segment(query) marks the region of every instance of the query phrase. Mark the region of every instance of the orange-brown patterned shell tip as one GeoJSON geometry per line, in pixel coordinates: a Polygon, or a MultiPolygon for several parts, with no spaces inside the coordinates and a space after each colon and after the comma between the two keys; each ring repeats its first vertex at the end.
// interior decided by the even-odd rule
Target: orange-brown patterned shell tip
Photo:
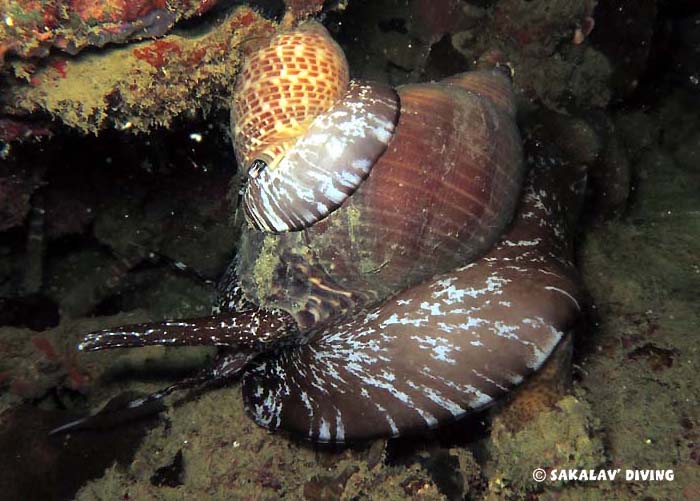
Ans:
{"type": "Polygon", "coordinates": [[[293,139],[301,135],[315,117],[329,109],[347,90],[349,75],[348,65],[342,50],[321,24],[311,20],[290,31],[274,36],[269,44],[252,54],[243,65],[236,88],[232,109],[232,121],[235,153],[240,166],[247,169],[251,162],[262,155],[274,159],[283,154],[284,144],[293,143],[293,139]]]}
{"type": "Polygon", "coordinates": [[[473,93],[491,100],[495,104],[503,109],[514,117],[516,110],[515,99],[513,91],[511,78],[508,67],[498,67],[488,70],[482,70],[463,73],[446,78],[443,82],[447,84],[454,85],[473,93]]]}

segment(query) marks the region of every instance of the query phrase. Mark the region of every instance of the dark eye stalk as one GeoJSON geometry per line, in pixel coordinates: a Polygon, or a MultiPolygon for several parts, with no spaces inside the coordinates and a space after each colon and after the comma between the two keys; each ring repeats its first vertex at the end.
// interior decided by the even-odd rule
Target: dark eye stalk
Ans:
{"type": "Polygon", "coordinates": [[[267,163],[261,159],[256,159],[251,162],[248,171],[248,176],[253,179],[257,179],[257,178],[262,171],[268,167],[267,163]]]}

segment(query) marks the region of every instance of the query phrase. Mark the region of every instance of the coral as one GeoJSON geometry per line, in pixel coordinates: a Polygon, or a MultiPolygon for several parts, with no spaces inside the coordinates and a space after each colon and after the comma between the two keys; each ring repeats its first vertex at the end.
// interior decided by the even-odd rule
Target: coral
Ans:
{"type": "Polygon", "coordinates": [[[596,12],[597,26],[592,35],[594,46],[616,63],[611,75],[611,87],[617,97],[631,94],[637,87],[644,71],[648,68],[648,64],[658,13],[660,1],[656,0],[640,0],[632,4],[615,0],[599,0],[596,12]],[[624,33],[623,37],[618,35],[624,33]]]}
{"type": "Polygon", "coordinates": [[[631,169],[627,151],[624,147],[619,136],[616,132],[614,122],[604,113],[598,113],[592,112],[589,116],[600,142],[600,151],[596,162],[590,172],[590,180],[593,202],[593,209],[596,217],[608,219],[622,215],[627,209],[629,197],[632,188],[631,169]]]}
{"type": "Polygon", "coordinates": [[[613,484],[611,497],[651,496],[657,499],[682,498],[692,499],[699,483],[696,459],[692,455],[698,440],[693,436],[695,425],[690,417],[698,414],[697,403],[700,399],[697,375],[697,344],[692,336],[700,322],[697,307],[700,271],[696,261],[700,251],[697,187],[698,175],[696,166],[684,164],[678,152],[691,146],[698,121],[697,112],[688,108],[687,96],[671,93],[656,107],[643,112],[625,112],[615,117],[620,140],[633,160],[635,185],[634,201],[625,219],[598,226],[587,237],[581,256],[584,277],[597,305],[598,321],[594,337],[582,341],[582,370],[580,386],[606,431],[606,443],[612,466],[618,468],[672,468],[676,474],[673,482],[630,482],[613,484]]]}
{"type": "Polygon", "coordinates": [[[435,43],[446,34],[455,32],[463,22],[464,15],[462,11],[463,8],[462,3],[457,0],[415,0],[409,3],[409,12],[412,22],[412,32],[420,39],[431,45],[435,43]]]}
{"type": "Polygon", "coordinates": [[[53,0],[2,0],[3,23],[0,24],[0,67],[5,54],[13,54],[23,58],[46,56],[52,46],[74,55],[88,46],[101,47],[109,43],[120,43],[135,39],[140,39],[164,35],[177,21],[200,15],[214,5],[217,0],[110,0],[106,2],[91,0],[72,0],[68,2],[60,2],[53,0]]]}
{"type": "Polygon", "coordinates": [[[347,55],[354,74],[363,78],[386,81],[395,84],[443,78],[450,74],[471,69],[482,64],[487,68],[497,62],[509,63],[514,71],[515,87],[523,106],[539,101],[549,108],[560,111],[591,107],[604,107],[610,99],[608,80],[613,69],[607,58],[591,44],[590,37],[595,31],[593,19],[595,0],[572,2],[565,0],[540,1],[512,0],[469,2],[415,0],[408,2],[361,2],[349,4],[347,14],[363,21],[356,23],[344,20],[339,33],[351,41],[347,55]]]}
{"type": "Polygon", "coordinates": [[[581,24],[586,18],[592,15],[594,6],[597,2],[593,0],[586,0],[579,2],[553,1],[540,3],[534,5],[525,0],[503,0],[496,3],[493,13],[494,17],[494,29],[498,38],[513,44],[525,52],[542,55],[551,54],[563,39],[571,40],[576,26],[581,24]]]}
{"type": "MultiPolygon", "coordinates": [[[[6,3],[4,22],[0,24],[0,67],[5,53],[20,57],[9,58],[4,67],[8,80],[0,102],[0,110],[13,118],[0,120],[0,140],[9,141],[26,136],[44,134],[41,129],[25,121],[25,117],[40,111],[84,132],[96,132],[104,128],[143,131],[170,124],[176,116],[203,114],[221,105],[229,94],[241,59],[250,44],[273,33],[276,26],[257,11],[244,6],[229,9],[229,17],[222,22],[212,23],[195,35],[182,34],[165,36],[176,22],[201,15],[217,4],[217,0],[181,0],[170,2],[163,0],[113,0],[106,2],[75,0],[63,5],[54,1],[1,0],[6,3]],[[74,56],[87,46],[104,47],[102,51],[73,57],[49,51],[54,46],[74,56]],[[132,42],[161,36],[165,37],[138,43],[132,42]]],[[[322,2],[315,0],[295,0],[289,2],[285,26],[322,8],[322,2]]]]}
{"type": "Polygon", "coordinates": [[[417,0],[409,2],[349,2],[347,14],[348,19],[342,22],[341,36],[354,41],[345,48],[354,76],[370,80],[387,81],[393,85],[434,79],[438,80],[455,73],[468,69],[468,64],[457,51],[448,47],[450,54],[443,58],[433,56],[440,51],[435,48],[449,33],[463,29],[467,20],[462,11],[465,3],[452,0],[417,0]],[[436,59],[448,61],[449,69],[434,72],[431,66],[436,59]],[[357,23],[353,18],[363,20],[357,23]]]}
{"type": "MultiPolygon", "coordinates": [[[[0,141],[7,143],[14,141],[19,141],[31,138],[38,138],[49,137],[53,134],[47,125],[4,118],[0,118],[0,141]]],[[[0,153],[0,158],[4,158],[7,154],[3,149],[0,153]]]]}
{"type": "Polygon", "coordinates": [[[16,115],[24,115],[40,111],[46,112],[67,125],[85,132],[95,132],[107,127],[140,131],[170,124],[175,117],[188,113],[195,115],[204,113],[219,105],[230,91],[247,39],[269,35],[275,30],[275,25],[247,7],[239,7],[214,29],[199,37],[187,37],[173,34],[158,40],[152,40],[67,59],[63,56],[51,56],[45,66],[29,68],[23,60],[10,63],[16,75],[22,75],[29,83],[15,82],[3,93],[2,104],[6,111],[16,115]]]}
{"type": "Polygon", "coordinates": [[[325,0],[283,0],[290,14],[296,18],[302,18],[307,16],[320,10],[325,0]]]}

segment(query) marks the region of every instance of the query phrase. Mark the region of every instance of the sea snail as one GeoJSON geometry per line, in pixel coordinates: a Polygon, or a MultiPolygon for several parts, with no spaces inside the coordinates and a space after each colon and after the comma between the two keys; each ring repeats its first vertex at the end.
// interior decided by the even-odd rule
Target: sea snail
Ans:
{"type": "MultiPolygon", "coordinates": [[[[579,316],[581,294],[572,261],[571,223],[580,203],[585,171],[545,162],[534,152],[525,177],[510,80],[501,70],[464,73],[436,83],[404,86],[394,90],[382,85],[350,82],[343,53],[320,24],[309,23],[272,39],[269,45],[252,55],[242,71],[232,115],[237,159],[248,177],[242,203],[250,225],[244,228],[237,257],[222,281],[215,313],[211,317],[127,326],[89,334],[79,348],[87,351],[154,344],[221,346],[217,365],[206,373],[129,406],[133,408],[180,388],[240,375],[247,413],[261,426],[293,432],[315,441],[336,443],[412,433],[456,419],[490,404],[540,367],[579,316]]],[[[61,427],[67,430],[90,422],[89,418],[61,427]]]]}

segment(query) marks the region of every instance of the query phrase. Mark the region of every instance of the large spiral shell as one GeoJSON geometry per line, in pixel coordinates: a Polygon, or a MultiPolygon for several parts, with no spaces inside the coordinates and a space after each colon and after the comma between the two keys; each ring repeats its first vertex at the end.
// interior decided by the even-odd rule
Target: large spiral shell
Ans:
{"type": "Polygon", "coordinates": [[[259,358],[245,374],[242,387],[247,411],[262,427],[287,430],[319,442],[342,442],[408,434],[443,424],[490,405],[540,367],[580,317],[582,295],[571,260],[571,228],[565,223],[582,199],[586,170],[566,167],[549,161],[537,166],[530,172],[523,201],[513,226],[493,249],[477,261],[433,277],[418,285],[402,290],[376,307],[361,310],[355,315],[322,329],[311,342],[259,358]]]}
{"type": "MultiPolygon", "coordinates": [[[[436,83],[403,86],[396,91],[377,84],[348,83],[342,52],[318,24],[309,24],[274,38],[270,45],[254,55],[244,68],[233,112],[237,158],[249,176],[244,201],[248,222],[217,306],[225,313],[205,318],[127,326],[89,334],[80,347],[85,350],[152,345],[218,345],[226,348],[209,377],[218,381],[242,373],[246,411],[262,426],[292,431],[321,442],[340,442],[405,434],[433,427],[487,406],[539,368],[579,317],[581,293],[571,261],[571,230],[565,222],[581,201],[586,172],[565,168],[550,159],[532,163],[518,214],[509,229],[523,177],[522,153],[509,77],[498,69],[461,74],[436,83]]],[[[173,386],[129,405],[128,413],[173,391],[173,386]]],[[[58,429],[64,431],[85,423],[79,419],[58,429]]],[[[202,383],[202,377],[183,382],[180,388],[202,383]]]]}
{"type": "Polygon", "coordinates": [[[261,160],[251,169],[243,201],[248,220],[258,229],[273,233],[305,228],[324,218],[343,204],[355,191],[369,174],[377,159],[384,151],[392,138],[398,114],[398,101],[395,91],[387,86],[362,84],[352,81],[346,94],[326,112],[316,117],[296,143],[287,149],[274,169],[261,160]]]}
{"type": "Polygon", "coordinates": [[[522,154],[519,135],[515,122],[513,97],[508,77],[498,70],[466,73],[435,84],[410,85],[399,88],[401,112],[394,136],[386,152],[377,160],[369,176],[340,209],[302,232],[264,238],[254,230],[245,230],[241,247],[242,270],[251,270],[241,277],[249,294],[259,303],[283,308],[296,313],[302,325],[311,325],[353,308],[374,303],[404,288],[468,262],[491,247],[512,217],[522,181],[522,154]],[[259,257],[261,253],[278,265],[268,267],[273,288],[266,288],[259,275],[259,257]],[[307,281],[311,267],[319,274],[317,281],[307,281]]]}

